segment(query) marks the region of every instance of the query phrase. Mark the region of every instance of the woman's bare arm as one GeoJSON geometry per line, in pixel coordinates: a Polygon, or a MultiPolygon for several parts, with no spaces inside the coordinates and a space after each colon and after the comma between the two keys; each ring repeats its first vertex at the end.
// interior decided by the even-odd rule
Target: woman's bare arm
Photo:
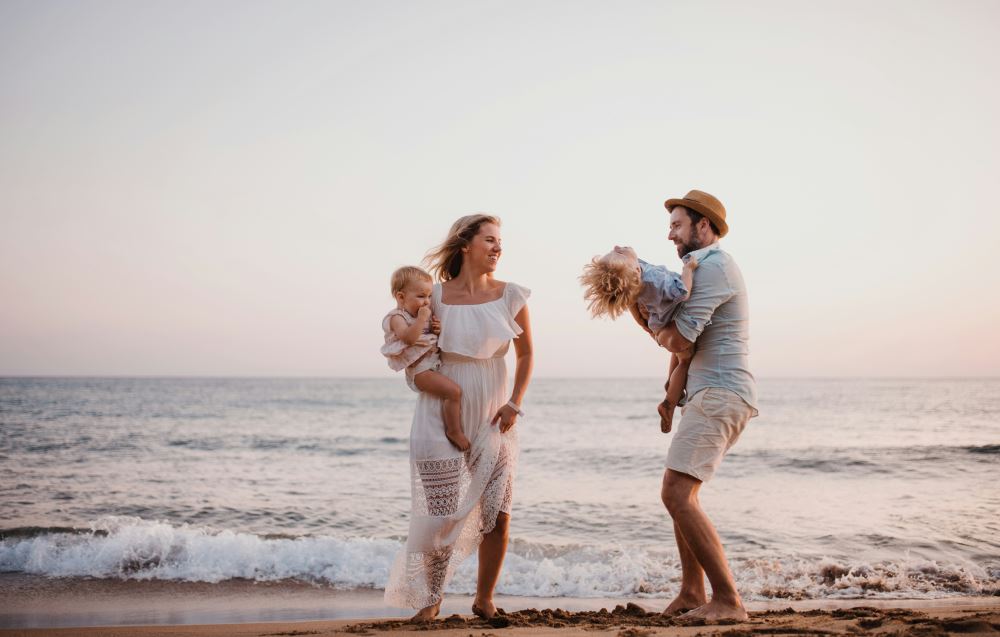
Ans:
{"type": "MultiPolygon", "coordinates": [[[[514,341],[516,361],[514,384],[510,400],[517,405],[521,405],[529,383],[533,368],[533,349],[531,329],[528,307],[525,305],[515,317],[515,321],[523,331],[514,341]]],[[[499,420],[500,431],[505,432],[515,425],[519,413],[505,404],[497,413],[491,421],[491,424],[496,424],[499,420]]]]}

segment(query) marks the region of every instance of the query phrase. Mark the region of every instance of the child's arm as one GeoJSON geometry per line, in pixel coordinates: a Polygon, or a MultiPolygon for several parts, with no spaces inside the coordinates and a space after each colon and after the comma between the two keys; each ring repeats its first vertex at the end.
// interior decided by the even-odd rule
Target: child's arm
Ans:
{"type": "Polygon", "coordinates": [[[694,256],[690,256],[687,261],[684,262],[681,273],[681,279],[687,292],[684,296],[678,299],[678,301],[687,301],[690,297],[693,284],[693,272],[698,266],[697,260],[694,256]]]}
{"type": "Polygon", "coordinates": [[[390,320],[390,327],[397,337],[408,345],[414,345],[421,337],[431,316],[431,309],[427,306],[419,308],[416,319],[412,325],[407,326],[405,321],[401,316],[397,315],[392,316],[390,320]]]}

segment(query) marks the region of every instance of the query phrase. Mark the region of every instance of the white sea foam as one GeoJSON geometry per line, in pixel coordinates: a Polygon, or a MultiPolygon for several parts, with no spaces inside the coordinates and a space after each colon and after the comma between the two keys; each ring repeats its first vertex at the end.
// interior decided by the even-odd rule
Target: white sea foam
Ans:
{"type": "MultiPolygon", "coordinates": [[[[0,543],[0,571],[45,575],[148,580],[218,582],[236,577],[262,582],[292,579],[344,588],[382,588],[400,543],[392,539],[319,537],[266,538],[251,534],[123,517],[108,517],[95,522],[90,533],[45,533],[32,537],[9,538],[0,543]]],[[[960,594],[986,594],[996,591],[1000,575],[973,564],[942,564],[913,560],[874,564],[786,558],[735,561],[733,566],[740,590],[750,599],[775,598],[938,597],[960,594]]],[[[677,592],[679,569],[675,559],[665,554],[624,547],[610,550],[576,546],[552,547],[520,542],[511,546],[497,591],[504,594],[543,597],[665,597],[677,592]]],[[[476,566],[474,557],[460,566],[447,592],[471,594],[475,589],[476,566]]]]}

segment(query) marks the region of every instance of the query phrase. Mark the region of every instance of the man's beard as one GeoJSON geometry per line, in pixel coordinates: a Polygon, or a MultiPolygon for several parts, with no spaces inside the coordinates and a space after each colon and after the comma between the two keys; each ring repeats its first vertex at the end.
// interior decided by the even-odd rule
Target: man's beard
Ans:
{"type": "Polygon", "coordinates": [[[677,247],[678,255],[682,258],[688,254],[704,247],[698,239],[694,236],[676,246],[677,247]]]}

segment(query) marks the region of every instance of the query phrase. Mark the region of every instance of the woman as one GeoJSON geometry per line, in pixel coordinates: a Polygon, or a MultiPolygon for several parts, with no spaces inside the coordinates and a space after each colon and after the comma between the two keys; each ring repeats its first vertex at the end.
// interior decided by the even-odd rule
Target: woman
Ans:
{"type": "Polygon", "coordinates": [[[472,607],[473,614],[490,619],[497,613],[492,597],[506,551],[518,446],[515,426],[533,367],[531,333],[526,300],[531,291],[515,284],[495,280],[494,275],[501,252],[500,219],[479,213],[458,219],[453,225],[446,240],[426,257],[432,271],[441,281],[432,291],[432,310],[441,322],[440,346],[443,373],[462,387],[462,427],[472,446],[466,455],[451,445],[445,436],[440,400],[424,393],[419,394],[410,436],[411,491],[412,505],[408,540],[395,561],[384,596],[388,605],[420,609],[412,619],[417,622],[429,621],[439,614],[443,589],[460,562],[478,548],[479,565],[476,595],[472,607]],[[507,373],[504,357],[513,338],[516,357],[514,390],[507,394],[507,373]]]}

